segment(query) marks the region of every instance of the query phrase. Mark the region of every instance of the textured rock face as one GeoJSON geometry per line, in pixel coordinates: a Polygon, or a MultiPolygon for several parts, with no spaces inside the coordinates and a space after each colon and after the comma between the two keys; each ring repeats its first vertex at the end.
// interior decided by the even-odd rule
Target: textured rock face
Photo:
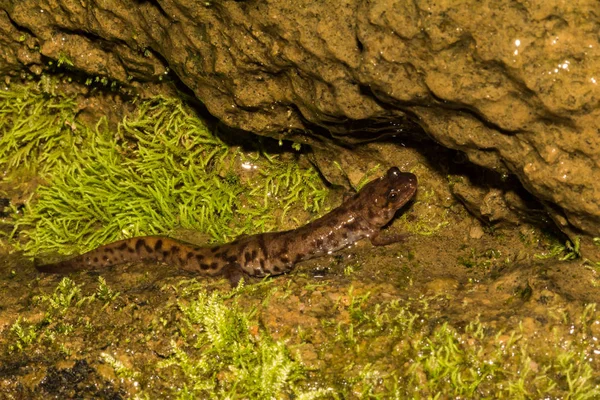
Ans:
{"type": "Polygon", "coordinates": [[[377,1],[206,1],[186,0],[134,1],[0,0],[0,72],[12,71],[26,67],[37,73],[44,58],[69,60],[77,70],[123,82],[152,79],[171,71],[198,95],[211,113],[230,125],[268,135],[287,134],[299,139],[300,130],[312,129],[312,143],[323,138],[317,126],[331,132],[324,136],[350,143],[399,129],[409,120],[418,122],[428,134],[444,145],[465,152],[472,162],[499,172],[515,174],[529,191],[546,203],[553,218],[568,234],[585,233],[588,237],[583,244],[592,252],[590,236],[600,236],[600,44],[598,34],[600,19],[595,1],[521,3],[510,1],[417,2],[397,0],[377,1]]]}

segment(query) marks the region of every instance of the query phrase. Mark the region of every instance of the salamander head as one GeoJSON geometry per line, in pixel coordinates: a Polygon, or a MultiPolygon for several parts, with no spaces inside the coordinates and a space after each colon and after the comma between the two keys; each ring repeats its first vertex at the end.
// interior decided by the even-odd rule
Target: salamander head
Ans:
{"type": "Polygon", "coordinates": [[[391,167],[384,176],[370,182],[361,189],[356,198],[357,213],[363,217],[371,226],[380,228],[387,224],[394,217],[395,213],[411,199],[417,190],[417,179],[414,174],[401,172],[397,167],[391,167]]]}

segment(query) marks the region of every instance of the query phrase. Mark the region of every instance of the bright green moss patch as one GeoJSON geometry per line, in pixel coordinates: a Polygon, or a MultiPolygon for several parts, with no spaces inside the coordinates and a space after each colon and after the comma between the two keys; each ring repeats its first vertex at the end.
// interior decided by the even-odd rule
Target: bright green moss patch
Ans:
{"type": "Polygon", "coordinates": [[[186,304],[178,305],[184,316],[180,323],[186,339],[185,344],[181,347],[172,342],[173,352],[168,359],[157,364],[159,369],[171,368],[179,383],[177,388],[173,388],[173,396],[180,399],[213,397],[222,398],[281,398],[285,394],[291,395],[295,398],[307,399],[321,397],[322,391],[303,391],[295,384],[306,379],[305,372],[298,361],[294,360],[284,344],[270,339],[265,331],[259,328],[255,315],[255,310],[245,311],[239,306],[236,299],[225,303],[226,296],[214,292],[209,294],[205,291],[200,291],[197,296],[186,304]]]}
{"type": "Polygon", "coordinates": [[[38,329],[35,325],[29,324],[25,322],[19,317],[12,325],[10,328],[10,331],[12,335],[11,341],[8,348],[11,351],[19,350],[23,350],[36,341],[39,335],[38,329]]]}
{"type": "MultiPolygon", "coordinates": [[[[244,153],[239,147],[229,147],[208,130],[200,119],[175,100],[156,98],[140,102],[137,112],[123,121],[116,132],[111,132],[102,120],[95,129],[79,128],[80,144],[67,151],[52,164],[45,166],[49,181],[38,188],[36,201],[28,205],[24,216],[17,221],[17,227],[27,240],[23,246],[27,254],[34,255],[45,252],[73,253],[85,251],[104,243],[128,237],[151,234],[168,234],[180,228],[206,233],[216,242],[228,241],[239,235],[272,230],[280,225],[282,217],[297,203],[311,213],[319,213],[327,193],[316,171],[300,168],[295,160],[283,161],[277,156],[265,157],[258,147],[244,153]]],[[[46,143],[64,140],[64,131],[47,132],[46,143]]]]}
{"type": "Polygon", "coordinates": [[[0,167],[3,171],[14,172],[18,170],[26,169],[31,174],[37,173],[44,175],[70,152],[79,134],[74,132],[80,128],[75,120],[76,110],[75,101],[69,97],[41,92],[32,87],[15,85],[9,89],[0,91],[0,167]]]}

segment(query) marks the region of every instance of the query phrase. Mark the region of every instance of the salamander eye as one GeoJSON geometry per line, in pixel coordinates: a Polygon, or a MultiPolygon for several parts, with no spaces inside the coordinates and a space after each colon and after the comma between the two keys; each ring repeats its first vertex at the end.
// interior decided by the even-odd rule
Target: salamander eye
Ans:
{"type": "Polygon", "coordinates": [[[390,191],[388,194],[388,200],[393,202],[394,201],[397,199],[398,195],[395,191],[390,191]]]}

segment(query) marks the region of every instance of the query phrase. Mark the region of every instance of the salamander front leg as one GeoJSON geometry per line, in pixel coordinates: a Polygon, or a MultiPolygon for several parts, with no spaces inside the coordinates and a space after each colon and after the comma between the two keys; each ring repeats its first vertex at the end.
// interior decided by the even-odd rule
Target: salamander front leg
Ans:
{"type": "Polygon", "coordinates": [[[369,238],[371,242],[374,246],[385,246],[393,243],[402,242],[407,239],[408,235],[404,234],[388,234],[384,235],[379,232],[377,232],[369,238]]]}

